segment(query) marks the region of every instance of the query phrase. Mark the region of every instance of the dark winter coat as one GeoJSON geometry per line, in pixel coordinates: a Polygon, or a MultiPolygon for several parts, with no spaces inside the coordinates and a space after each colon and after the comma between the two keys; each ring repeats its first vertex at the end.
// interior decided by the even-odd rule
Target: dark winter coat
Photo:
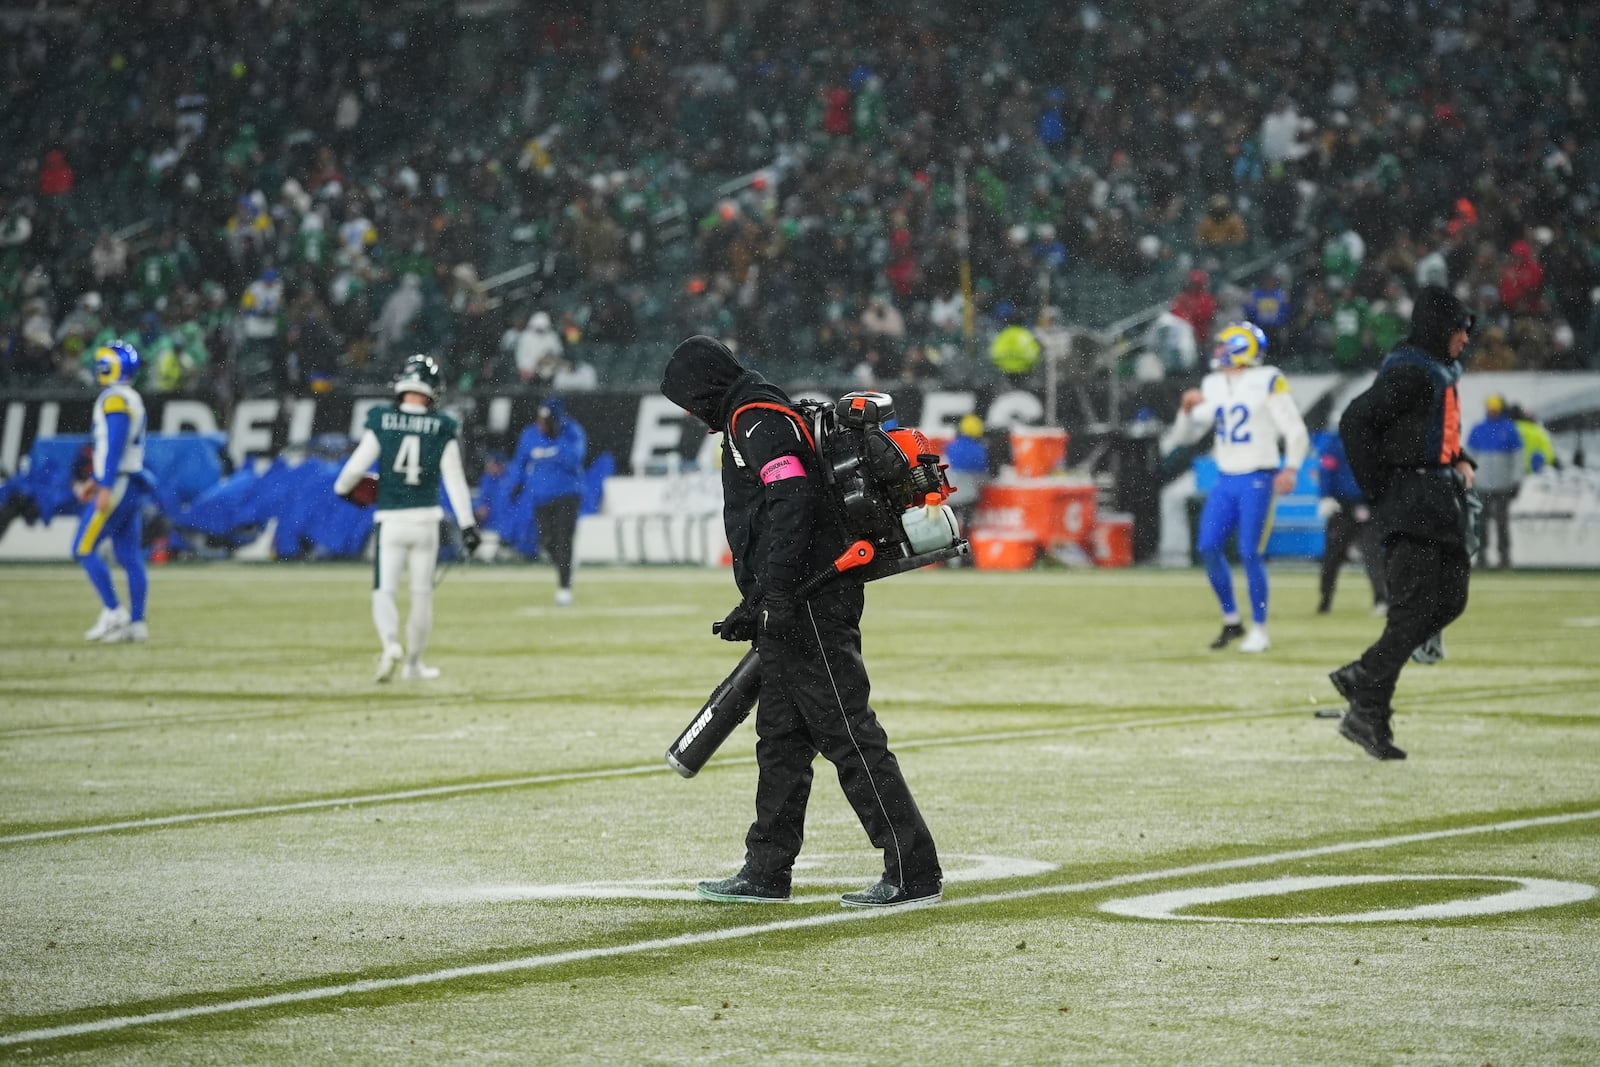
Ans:
{"type": "Polygon", "coordinates": [[[697,335],[680,344],[669,359],[661,387],[662,394],[723,435],[722,470],[725,526],[737,585],[747,600],[756,600],[762,592],[777,590],[792,594],[806,579],[825,570],[845,549],[844,533],[826,505],[816,451],[803,426],[788,412],[793,410],[789,396],[755,372],[743,369],[726,346],[711,338],[697,335]],[[806,476],[764,480],[762,472],[785,457],[798,457],[806,476]]]}
{"type": "Polygon", "coordinates": [[[1453,469],[1458,461],[1473,462],[1462,446],[1458,392],[1459,364],[1449,357],[1449,337],[1457,329],[1471,326],[1471,317],[1460,303],[1444,290],[1430,286],[1418,297],[1408,339],[1386,357],[1371,388],[1350,402],[1338,426],[1355,479],[1373,508],[1384,536],[1401,535],[1448,544],[1464,544],[1467,520],[1464,487],[1453,469]]]}

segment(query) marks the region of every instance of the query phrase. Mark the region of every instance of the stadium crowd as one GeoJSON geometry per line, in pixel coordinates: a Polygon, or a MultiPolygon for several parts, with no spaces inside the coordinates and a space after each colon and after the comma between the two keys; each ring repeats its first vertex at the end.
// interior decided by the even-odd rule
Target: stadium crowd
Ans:
{"type": "Polygon", "coordinates": [[[386,382],[413,351],[437,354],[453,387],[651,386],[671,341],[696,332],[725,338],[757,368],[810,369],[853,383],[1029,374],[1041,356],[1070,351],[1063,334],[1171,301],[1148,337],[1161,372],[1195,371],[1213,325],[1247,314],[1266,330],[1279,366],[1320,370],[1369,368],[1401,333],[1420,285],[1447,284],[1484,322],[1475,368],[1600,369],[1600,152],[1592,138],[1600,84],[1594,13],[1580,2],[1354,0],[1266,2],[1182,10],[1144,2],[851,4],[838,0],[660,5],[596,23],[593,5],[527,4],[496,14],[458,15],[455,3],[380,5],[358,0],[133,0],[115,5],[59,3],[16,14],[0,42],[6,157],[0,164],[0,375],[9,387],[79,383],[96,344],[120,336],[145,354],[145,389],[231,398],[386,382]],[[635,347],[654,353],[649,369],[624,357],[635,347]]]}

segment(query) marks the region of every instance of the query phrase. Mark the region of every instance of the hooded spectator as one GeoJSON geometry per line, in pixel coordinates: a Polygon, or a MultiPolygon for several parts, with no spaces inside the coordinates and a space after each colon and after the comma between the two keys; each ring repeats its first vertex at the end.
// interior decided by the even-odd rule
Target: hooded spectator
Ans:
{"type": "Polygon", "coordinates": [[[59,197],[71,192],[75,183],[75,175],[63,152],[55,148],[46,153],[39,173],[38,186],[41,195],[49,197],[59,197]]]}
{"type": "Polygon", "coordinates": [[[1544,271],[1534,256],[1530,243],[1519,239],[1511,245],[1509,259],[1500,275],[1498,286],[1500,302],[1503,308],[1514,316],[1542,314],[1545,309],[1543,295],[1544,271]]]}
{"type": "Polygon", "coordinates": [[[890,302],[886,294],[879,293],[873,296],[860,318],[862,328],[867,335],[892,341],[902,340],[906,334],[906,326],[904,318],[897,308],[890,302]]]}
{"type": "Polygon", "coordinates": [[[1210,290],[1209,277],[1206,271],[1197,269],[1189,272],[1185,287],[1172,302],[1170,312],[1189,323],[1194,332],[1197,351],[1209,351],[1212,328],[1217,308],[1216,300],[1210,290]]]}
{"type": "Polygon", "coordinates": [[[537,311],[529,318],[526,328],[518,335],[515,352],[515,359],[518,376],[524,383],[536,379],[547,380],[553,375],[556,365],[563,353],[563,343],[553,327],[551,317],[545,311],[537,311]]]}
{"type": "Polygon", "coordinates": [[[376,354],[381,359],[399,350],[407,335],[422,309],[424,302],[419,275],[408,273],[402,277],[400,286],[386,300],[373,327],[376,354]]]}
{"type": "Polygon", "coordinates": [[[1206,213],[1196,228],[1196,241],[1202,248],[1232,248],[1242,246],[1249,237],[1245,222],[1228,197],[1223,194],[1216,194],[1208,201],[1206,213]]]}
{"type": "Polygon", "coordinates": [[[129,251],[127,243],[113,232],[105,231],[96,239],[90,254],[90,269],[96,283],[106,287],[119,287],[127,276],[129,251]]]}

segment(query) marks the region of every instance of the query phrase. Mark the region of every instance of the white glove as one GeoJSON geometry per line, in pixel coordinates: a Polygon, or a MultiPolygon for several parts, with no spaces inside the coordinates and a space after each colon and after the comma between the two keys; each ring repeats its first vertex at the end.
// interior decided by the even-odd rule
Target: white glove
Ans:
{"type": "Polygon", "coordinates": [[[1319,501],[1317,509],[1318,517],[1325,522],[1333,516],[1342,510],[1340,503],[1332,497],[1322,497],[1319,501]]]}

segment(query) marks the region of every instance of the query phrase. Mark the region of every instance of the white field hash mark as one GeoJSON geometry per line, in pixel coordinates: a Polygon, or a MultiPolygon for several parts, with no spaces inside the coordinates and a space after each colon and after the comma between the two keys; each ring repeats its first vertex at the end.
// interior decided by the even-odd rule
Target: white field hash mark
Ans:
{"type": "MultiPolygon", "coordinates": [[[[588,771],[557,772],[493,780],[246,807],[241,807],[80,825],[0,836],[0,846],[110,833],[173,827],[216,821],[428,799],[531,786],[658,774],[670,770],[664,762],[588,771]]],[[[1241,711],[1077,724],[1057,727],[1041,727],[897,741],[894,748],[901,749],[1010,741],[1166,725],[1193,724],[1304,713],[1298,709],[1291,711],[1241,711]]],[[[718,759],[715,765],[733,765],[755,763],[753,755],[718,759]]]]}
{"type": "MultiPolygon", "coordinates": [[[[579,949],[450,968],[403,976],[358,981],[64,1025],[0,1035],[1,1048],[304,1003],[331,1001],[346,997],[446,983],[462,979],[528,972],[567,964],[731,941],[765,934],[867,921],[883,916],[875,911],[842,909],[797,918],[691,933],[618,945],[579,949]]],[[[1600,809],[1356,841],[1116,876],[1092,881],[1028,888],[944,901],[943,908],[993,904],[1051,896],[1087,893],[1137,884],[1476,835],[1546,827],[1600,818],[1600,809]]]]}
{"type": "Polygon", "coordinates": [[[1596,887],[1582,883],[1491,875],[1383,875],[1287,876],[1275,879],[1186,889],[1104,901],[1099,909],[1108,913],[1152,920],[1257,924],[1345,924],[1454,919],[1537,909],[1587,901],[1597,894],[1596,887]],[[1465,881],[1509,883],[1513,888],[1491,895],[1400,908],[1292,916],[1244,917],[1187,913],[1186,908],[1268,896],[1280,897],[1310,890],[1400,882],[1461,882],[1465,881]]]}

